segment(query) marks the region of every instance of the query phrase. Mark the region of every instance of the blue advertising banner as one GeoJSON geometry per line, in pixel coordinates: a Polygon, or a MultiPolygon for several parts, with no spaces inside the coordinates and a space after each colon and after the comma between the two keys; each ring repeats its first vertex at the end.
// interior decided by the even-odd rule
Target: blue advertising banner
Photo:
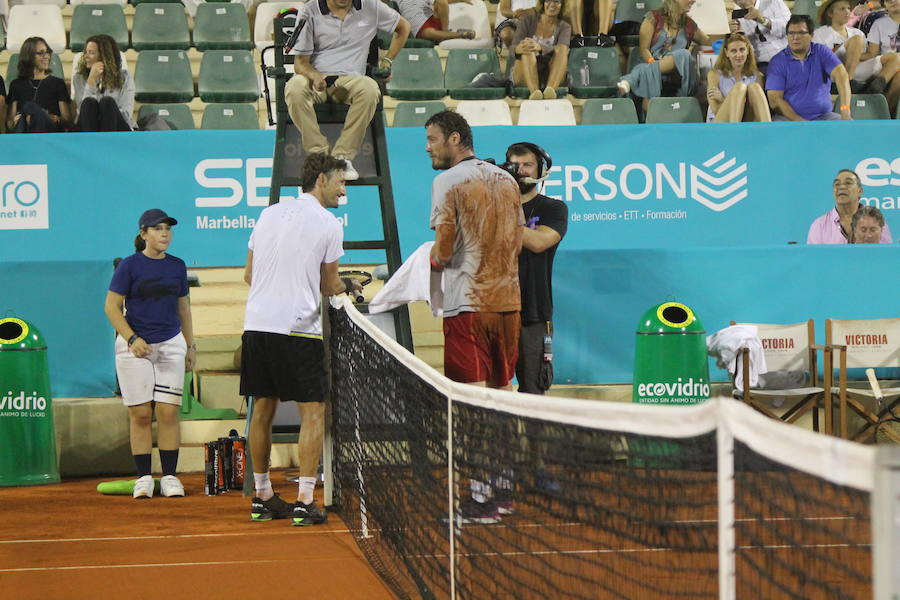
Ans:
{"type": "MultiPolygon", "coordinates": [[[[522,140],[539,144],[552,155],[554,164],[543,191],[567,202],[571,221],[556,261],[557,380],[564,383],[630,382],[633,329],[640,314],[653,304],[673,297],[692,306],[710,331],[725,326],[729,319],[794,323],[808,318],[896,316],[900,277],[896,277],[900,247],[803,247],[810,223],[834,206],[831,182],[839,168],[855,169],[864,187],[863,202],[880,208],[897,241],[900,231],[900,120],[846,123],[541,127],[479,127],[474,130],[476,154],[502,162],[507,145],[522,140]]],[[[192,266],[237,266],[245,263],[247,241],[256,218],[268,202],[274,136],[272,131],[179,131],[125,134],[0,135],[0,256],[6,281],[28,286],[28,296],[2,294],[0,308],[27,308],[28,302],[49,309],[58,301],[63,272],[69,275],[64,285],[89,285],[91,301],[72,295],[73,310],[92,314],[91,323],[100,328],[100,304],[109,279],[92,266],[88,278],[78,281],[79,261],[97,261],[98,266],[131,252],[139,214],[147,208],[160,207],[179,220],[171,251],[192,266]],[[63,263],[52,278],[27,272],[31,263],[63,263]]],[[[434,235],[427,227],[433,176],[422,127],[388,129],[390,164],[403,257],[434,235]]],[[[82,396],[108,387],[108,380],[85,384],[84,373],[112,372],[111,342],[103,335],[72,337],[63,331],[56,346],[68,359],[64,372],[54,367],[54,387],[82,396]]],[[[382,234],[376,189],[349,187],[347,202],[334,211],[345,225],[345,239],[379,239],[382,234]]],[[[371,263],[385,260],[379,251],[351,251],[341,262],[371,263]]],[[[297,193],[285,187],[282,197],[297,193]]]]}

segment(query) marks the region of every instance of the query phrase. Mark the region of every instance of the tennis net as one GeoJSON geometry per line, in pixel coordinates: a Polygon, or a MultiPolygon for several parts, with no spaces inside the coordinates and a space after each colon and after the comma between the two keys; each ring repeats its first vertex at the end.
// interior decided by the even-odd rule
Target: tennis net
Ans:
{"type": "Polygon", "coordinates": [[[331,414],[333,500],[368,560],[398,598],[520,599],[757,598],[872,598],[870,498],[874,479],[874,449],[771,421],[733,400],[715,399],[701,405],[675,407],[609,403],[505,393],[451,382],[394,342],[342,298],[330,310],[333,397],[331,414]],[[470,513],[472,493],[490,498],[477,514],[470,513]]]}

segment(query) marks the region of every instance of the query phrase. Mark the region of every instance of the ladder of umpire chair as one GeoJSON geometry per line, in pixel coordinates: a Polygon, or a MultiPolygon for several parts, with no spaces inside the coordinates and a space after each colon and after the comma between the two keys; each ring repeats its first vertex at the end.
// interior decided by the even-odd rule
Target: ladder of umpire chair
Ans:
{"type": "MultiPolygon", "coordinates": [[[[368,129],[367,139],[371,138],[375,170],[374,176],[363,172],[361,163],[355,165],[361,176],[359,180],[347,182],[347,186],[377,186],[379,194],[383,240],[344,240],[343,246],[345,250],[384,250],[390,276],[402,265],[396,216],[394,205],[383,114],[383,105],[380,100],[368,129]]],[[[282,50],[285,42],[283,15],[277,15],[273,28],[275,37],[275,67],[269,67],[267,75],[275,79],[276,99],[276,131],[269,204],[278,203],[282,186],[300,186],[299,173],[288,173],[286,151],[289,146],[288,136],[297,132],[290,119],[285,98],[285,85],[293,71],[293,56],[285,56],[282,50]]],[[[414,349],[408,310],[405,305],[392,310],[393,321],[396,341],[413,353],[414,349]]],[[[347,112],[347,105],[325,103],[315,106],[318,122],[322,125],[343,125],[347,112]]],[[[273,432],[272,442],[297,442],[297,431],[287,432],[273,432]]],[[[251,477],[245,477],[243,496],[252,495],[253,482],[251,477]]],[[[331,470],[331,455],[327,450],[323,457],[324,469],[331,470]]],[[[249,425],[252,414],[252,401],[248,401],[247,428],[246,434],[249,440],[249,425]]],[[[326,505],[331,503],[330,485],[326,485],[326,505]]],[[[368,313],[368,306],[364,303],[358,307],[361,312],[368,313]]],[[[326,420],[326,437],[330,431],[330,414],[326,420]]],[[[253,462],[247,444],[247,465],[253,462]]],[[[295,147],[299,153],[300,147],[298,142],[295,147]]]]}

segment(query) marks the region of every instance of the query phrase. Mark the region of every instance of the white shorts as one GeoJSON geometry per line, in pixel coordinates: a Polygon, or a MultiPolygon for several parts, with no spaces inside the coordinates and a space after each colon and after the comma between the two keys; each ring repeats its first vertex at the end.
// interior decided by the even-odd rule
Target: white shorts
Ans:
{"type": "Polygon", "coordinates": [[[184,369],[187,344],[181,332],[174,337],[162,342],[150,344],[151,354],[144,358],[137,358],[129,351],[127,343],[121,336],[117,336],[115,341],[116,361],[116,369],[124,405],[129,406],[136,406],[152,401],[176,405],[181,405],[185,373],[184,369]]]}

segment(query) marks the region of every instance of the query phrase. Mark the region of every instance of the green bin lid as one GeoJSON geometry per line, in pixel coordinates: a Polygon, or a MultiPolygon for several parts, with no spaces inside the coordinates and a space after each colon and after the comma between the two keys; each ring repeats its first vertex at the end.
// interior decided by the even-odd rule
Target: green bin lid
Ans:
{"type": "Polygon", "coordinates": [[[31,324],[21,319],[13,317],[0,318],[0,351],[21,350],[35,350],[46,349],[46,344],[42,335],[38,329],[31,324]]]}
{"type": "Polygon", "coordinates": [[[637,328],[637,334],[689,333],[694,334],[701,334],[705,333],[704,327],[690,307],[677,302],[666,302],[650,308],[642,317],[637,328]]]}

